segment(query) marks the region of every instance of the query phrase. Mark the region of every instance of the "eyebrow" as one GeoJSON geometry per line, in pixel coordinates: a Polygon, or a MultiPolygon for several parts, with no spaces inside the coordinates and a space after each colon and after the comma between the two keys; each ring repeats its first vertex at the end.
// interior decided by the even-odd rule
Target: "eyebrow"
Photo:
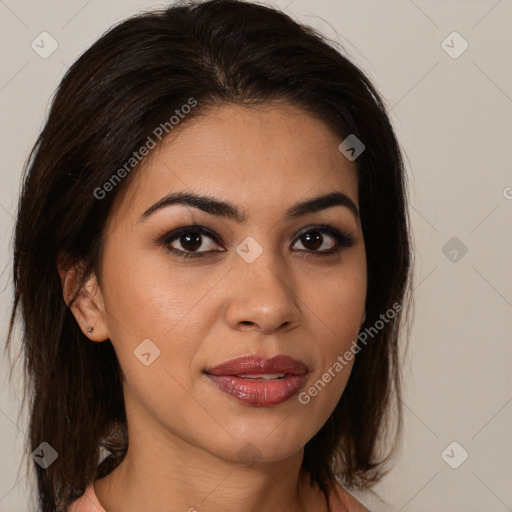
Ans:
{"type": "MultiPolygon", "coordinates": [[[[163,208],[177,204],[189,206],[199,209],[209,214],[223,217],[233,219],[239,223],[243,223],[247,221],[247,215],[235,205],[206,196],[199,195],[183,192],[175,192],[165,196],[143,212],[138,222],[145,220],[153,213],[163,208]]],[[[336,206],[340,206],[348,208],[359,222],[359,212],[357,207],[350,197],[340,191],[336,191],[324,195],[299,202],[288,209],[285,214],[285,220],[292,220],[304,215],[317,212],[322,210],[336,206]]]]}

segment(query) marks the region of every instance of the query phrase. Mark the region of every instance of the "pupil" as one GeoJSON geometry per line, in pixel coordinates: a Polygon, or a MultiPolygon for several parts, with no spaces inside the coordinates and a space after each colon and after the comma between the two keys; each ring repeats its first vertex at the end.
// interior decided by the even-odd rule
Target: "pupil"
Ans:
{"type": "Polygon", "coordinates": [[[188,233],[190,234],[182,235],[181,239],[181,243],[184,248],[188,250],[193,251],[197,250],[201,245],[201,235],[197,233],[188,233]]]}

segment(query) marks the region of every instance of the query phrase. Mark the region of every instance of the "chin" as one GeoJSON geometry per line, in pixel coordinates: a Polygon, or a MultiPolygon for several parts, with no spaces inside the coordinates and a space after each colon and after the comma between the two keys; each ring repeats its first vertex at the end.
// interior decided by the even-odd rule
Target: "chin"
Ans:
{"type": "Polygon", "coordinates": [[[305,431],[304,425],[297,424],[293,429],[283,420],[280,428],[277,422],[272,424],[271,428],[259,428],[253,422],[248,429],[247,424],[236,429],[233,423],[230,424],[229,435],[223,436],[223,440],[228,439],[229,444],[226,446],[225,442],[219,443],[219,437],[209,451],[217,457],[235,462],[241,462],[250,467],[259,462],[272,463],[286,460],[297,455],[320,428],[305,431]]]}

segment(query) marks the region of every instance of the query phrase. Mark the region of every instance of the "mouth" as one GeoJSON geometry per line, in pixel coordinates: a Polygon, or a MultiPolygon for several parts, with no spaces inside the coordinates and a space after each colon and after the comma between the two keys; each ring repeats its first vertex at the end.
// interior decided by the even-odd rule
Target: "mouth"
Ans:
{"type": "Polygon", "coordinates": [[[264,380],[279,379],[285,378],[286,374],[284,373],[274,373],[272,374],[260,374],[256,375],[248,374],[236,375],[237,377],[251,379],[260,379],[264,380]]]}
{"type": "Polygon", "coordinates": [[[208,369],[203,372],[209,381],[215,385],[219,390],[246,404],[257,407],[276,405],[284,402],[296,394],[307,378],[309,370],[305,364],[288,356],[282,355],[271,357],[256,356],[245,356],[230,360],[217,366],[208,369]]]}

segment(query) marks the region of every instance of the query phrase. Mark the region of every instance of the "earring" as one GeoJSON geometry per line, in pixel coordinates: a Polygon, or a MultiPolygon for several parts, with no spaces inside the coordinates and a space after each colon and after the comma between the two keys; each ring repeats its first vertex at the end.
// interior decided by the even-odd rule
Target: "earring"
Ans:
{"type": "Polygon", "coordinates": [[[93,332],[93,327],[89,327],[86,332],[89,334],[93,332]]]}

